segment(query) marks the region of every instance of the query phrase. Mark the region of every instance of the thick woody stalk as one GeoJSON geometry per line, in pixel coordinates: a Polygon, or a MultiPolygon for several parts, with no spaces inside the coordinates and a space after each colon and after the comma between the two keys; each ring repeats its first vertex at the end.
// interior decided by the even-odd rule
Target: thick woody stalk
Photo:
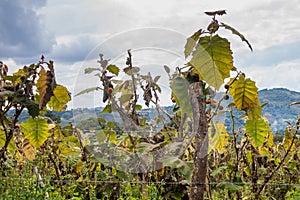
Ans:
{"type": "Polygon", "coordinates": [[[190,188],[190,200],[200,200],[204,199],[205,190],[206,186],[207,161],[208,155],[208,141],[207,132],[208,128],[206,116],[205,109],[203,102],[203,94],[201,82],[195,82],[190,85],[189,89],[189,93],[191,97],[191,102],[193,109],[193,131],[195,135],[195,143],[194,148],[195,146],[194,159],[194,166],[192,176],[192,180],[190,188]]]}

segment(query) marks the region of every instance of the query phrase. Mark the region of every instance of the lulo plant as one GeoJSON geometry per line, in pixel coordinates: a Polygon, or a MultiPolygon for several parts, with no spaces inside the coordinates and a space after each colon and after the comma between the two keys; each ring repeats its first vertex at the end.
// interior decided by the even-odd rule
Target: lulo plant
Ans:
{"type": "MultiPolygon", "coordinates": [[[[261,192],[270,180],[266,180],[258,190],[257,156],[271,148],[273,136],[266,119],[261,113],[262,107],[258,98],[258,89],[253,81],[235,67],[229,40],[218,35],[219,28],[225,28],[240,37],[242,41],[246,42],[252,52],[252,47],[246,38],[234,28],[216,19],[220,15],[227,14],[224,10],[212,12],[206,12],[206,14],[212,16],[212,20],[206,29],[200,29],[187,39],[184,51],[185,56],[188,61],[184,67],[177,67],[173,75],[169,66],[163,66],[170,80],[170,87],[172,91],[172,101],[175,105],[173,110],[175,115],[168,114],[159,106],[158,95],[160,88],[157,83],[159,77],[152,78],[149,72],[147,76],[140,75],[138,67],[133,67],[131,51],[129,49],[125,67],[123,71],[131,78],[127,80],[117,80],[113,77],[118,75],[120,68],[114,65],[109,65],[107,60],[100,55],[101,68],[87,68],[85,72],[90,73],[94,71],[100,71],[99,77],[104,88],[94,87],[82,91],[78,95],[95,90],[103,90],[104,97],[108,97],[108,102],[102,113],[116,111],[120,115],[124,125],[125,136],[120,143],[114,142],[115,147],[122,146],[123,151],[133,152],[137,156],[141,153],[151,155],[153,151],[162,148],[177,152],[177,156],[171,155],[165,152],[159,155],[158,163],[160,167],[177,166],[183,169],[184,174],[188,175],[190,158],[193,158],[193,176],[186,179],[191,182],[189,195],[191,199],[204,199],[206,193],[208,198],[213,198],[210,185],[207,181],[211,179],[210,172],[212,165],[208,157],[212,154],[219,156],[227,153],[227,145],[232,145],[233,152],[229,155],[235,157],[229,166],[223,168],[230,171],[229,176],[224,179],[228,182],[221,183],[217,186],[227,191],[228,198],[232,198],[234,190],[238,198],[248,194],[240,192],[240,181],[243,181],[241,175],[236,172],[244,168],[249,176],[252,176],[251,182],[253,186],[251,190],[257,199],[261,197],[261,192]],[[143,99],[146,105],[153,103],[157,109],[158,113],[157,119],[164,127],[154,135],[163,135],[162,140],[156,141],[147,136],[141,137],[140,132],[144,133],[147,128],[144,119],[139,117],[138,111],[143,107],[137,104],[139,96],[137,92],[138,88],[143,90],[143,99]],[[247,122],[243,131],[236,131],[232,125],[232,138],[223,124],[213,122],[213,118],[223,113],[232,113],[232,108],[245,112],[243,116],[247,122]],[[225,89],[224,95],[216,101],[216,93],[223,84],[225,89]],[[229,93],[234,101],[228,104],[229,110],[224,110],[222,103],[229,100],[229,93]],[[115,85],[113,92],[106,94],[108,82],[115,85]],[[170,124],[163,123],[165,116],[169,118],[170,124]],[[237,73],[234,77],[230,77],[233,72],[237,73]],[[108,76],[109,71],[113,76],[108,76]],[[226,84],[225,79],[230,79],[226,84]],[[245,162],[245,158],[251,159],[245,162]],[[138,151],[142,147],[143,151],[138,151]]],[[[149,170],[146,160],[140,159],[140,166],[145,170],[149,170]]],[[[222,158],[216,162],[223,163],[222,158]]],[[[142,180],[148,179],[144,175],[142,180]]]]}
{"type": "Polygon", "coordinates": [[[0,91],[1,95],[0,100],[0,129],[0,158],[2,162],[6,160],[6,153],[8,149],[13,150],[18,150],[22,145],[27,147],[32,150],[31,153],[34,154],[34,148],[39,147],[46,141],[49,136],[49,126],[46,118],[42,116],[46,111],[46,109],[52,109],[58,111],[62,111],[66,109],[66,104],[70,99],[70,94],[65,87],[57,84],[55,80],[54,65],[53,61],[46,62],[43,55],[37,64],[33,64],[24,67],[11,75],[10,76],[8,66],[1,62],[0,65],[0,91]],[[25,122],[20,124],[19,117],[26,109],[31,117],[25,122]],[[8,112],[12,110],[14,112],[14,116],[9,116],[8,112]],[[20,139],[23,133],[25,137],[21,141],[20,139]]]}
{"type": "MultiPolygon", "coordinates": [[[[99,85],[83,90],[79,95],[94,91],[102,91],[98,99],[106,104],[101,113],[118,113],[122,123],[98,118],[100,128],[86,133],[79,130],[71,123],[64,127],[43,115],[47,108],[59,111],[64,110],[70,97],[66,88],[56,83],[53,62],[45,62],[43,56],[37,64],[26,66],[10,76],[7,65],[0,63],[0,79],[1,127],[0,134],[1,156],[4,161],[1,173],[3,180],[0,189],[0,194],[10,199],[12,194],[21,198],[46,197],[59,199],[70,198],[99,199],[232,199],[296,199],[299,194],[299,130],[300,118],[294,123],[288,121],[283,142],[279,143],[273,142],[273,134],[262,111],[266,104],[261,104],[255,83],[234,65],[230,42],[218,34],[220,29],[225,28],[241,38],[253,50],[246,38],[235,29],[216,18],[227,13],[222,10],[205,13],[213,18],[206,28],[200,29],[187,39],[184,52],[188,64],[176,68],[164,66],[172,93],[170,101],[173,105],[173,110],[168,112],[160,105],[161,89],[159,85],[161,77],[141,73],[140,67],[135,66],[134,50],[127,51],[123,69],[114,65],[100,53],[98,63],[100,67],[84,69],[86,74],[94,73],[99,79],[99,85]],[[158,114],[149,121],[141,114],[143,104],[154,107],[158,114]],[[24,187],[9,182],[4,178],[8,176],[26,178],[24,187]],[[223,115],[229,115],[231,119],[231,130],[217,119],[223,115]],[[19,116],[26,108],[31,116],[26,122],[19,124],[19,116]],[[236,118],[243,119],[246,124],[242,127],[236,127],[236,118]],[[15,115],[7,116],[8,110],[13,110],[15,115]],[[217,94],[224,85],[223,95],[217,94]],[[15,188],[20,189],[20,195],[15,193],[15,188]],[[236,110],[240,111],[241,115],[236,117],[236,110]]],[[[298,106],[299,102],[293,102],[289,106],[298,106]]]]}

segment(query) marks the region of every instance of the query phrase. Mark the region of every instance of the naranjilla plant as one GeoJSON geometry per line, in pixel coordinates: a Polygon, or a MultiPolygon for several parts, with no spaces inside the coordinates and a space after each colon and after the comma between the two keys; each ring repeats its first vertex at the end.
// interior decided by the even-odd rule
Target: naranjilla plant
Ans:
{"type": "MultiPolygon", "coordinates": [[[[169,79],[169,87],[171,91],[170,102],[174,106],[171,112],[164,109],[160,104],[162,88],[159,84],[160,76],[154,76],[150,73],[142,74],[141,67],[136,66],[132,55],[134,51],[128,50],[124,68],[111,63],[100,53],[98,62],[100,67],[86,68],[84,73],[96,75],[99,79],[99,85],[93,85],[75,95],[82,95],[95,91],[101,91],[101,100],[105,105],[101,113],[112,113],[120,119],[109,121],[103,118],[98,118],[99,128],[87,132],[74,127],[73,123],[63,126],[49,117],[49,110],[61,111],[66,109],[66,104],[70,99],[70,95],[66,88],[56,83],[53,61],[45,62],[43,56],[38,63],[26,66],[10,76],[8,68],[4,63],[0,63],[0,129],[0,143],[1,175],[0,198],[71,199],[228,199],[295,199],[299,197],[299,138],[300,116],[294,124],[287,122],[283,142],[274,142],[274,137],[267,120],[262,114],[262,110],[267,104],[261,105],[256,84],[234,65],[232,52],[229,40],[219,35],[219,29],[223,28],[235,34],[253,50],[247,39],[234,28],[216,19],[227,12],[223,10],[205,13],[213,18],[207,28],[200,29],[187,39],[184,49],[185,65],[177,67],[162,66],[169,79]],[[150,120],[141,114],[145,106],[155,107],[157,115],[150,120]],[[217,119],[223,115],[229,115],[231,119],[230,129],[217,119]],[[25,122],[19,123],[20,114],[26,110],[31,117],[25,122]],[[236,127],[236,119],[243,119],[245,123],[244,127],[236,127]],[[14,116],[8,115],[8,110],[13,110],[14,116]],[[236,110],[240,111],[241,116],[235,116],[236,110]],[[217,94],[223,86],[222,95],[217,94]]],[[[300,102],[291,102],[290,106],[299,106],[300,102]]]]}

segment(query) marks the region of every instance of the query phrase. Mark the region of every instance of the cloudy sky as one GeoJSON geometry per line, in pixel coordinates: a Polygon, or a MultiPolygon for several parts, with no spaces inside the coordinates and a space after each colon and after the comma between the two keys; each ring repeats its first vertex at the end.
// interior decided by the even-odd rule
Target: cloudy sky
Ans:
{"type": "MultiPolygon", "coordinates": [[[[254,52],[249,51],[246,44],[242,43],[238,37],[232,36],[226,30],[219,33],[225,37],[228,37],[232,44],[235,66],[243,71],[256,82],[260,89],[278,87],[283,87],[300,92],[300,14],[300,0],[267,0],[263,1],[257,0],[246,1],[230,0],[188,0],[184,1],[166,0],[154,0],[150,1],[142,0],[84,0],[0,0],[0,59],[10,66],[10,72],[14,72],[18,67],[37,62],[42,54],[48,59],[54,60],[58,82],[67,86],[73,95],[85,88],[99,85],[97,79],[83,74],[83,68],[88,67],[97,67],[98,54],[102,53],[113,62],[123,67],[127,49],[132,49],[134,57],[134,64],[140,66],[144,72],[150,71],[153,75],[164,74],[163,65],[169,65],[172,69],[184,63],[183,50],[185,39],[200,28],[205,28],[210,21],[210,17],[206,16],[203,12],[221,9],[226,9],[228,15],[217,18],[242,32],[252,45],[254,52]]],[[[83,104],[91,106],[100,104],[99,97],[95,96],[75,97],[69,107],[77,107],[83,104]]],[[[162,78],[160,83],[164,89],[168,90],[168,83],[162,78]]],[[[169,96],[164,98],[169,100],[169,96]]]]}

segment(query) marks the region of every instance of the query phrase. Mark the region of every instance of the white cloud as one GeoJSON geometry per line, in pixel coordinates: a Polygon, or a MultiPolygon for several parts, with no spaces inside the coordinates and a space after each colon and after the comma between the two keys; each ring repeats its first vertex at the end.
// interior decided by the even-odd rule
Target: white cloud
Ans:
{"type": "Polygon", "coordinates": [[[249,68],[245,68],[243,71],[245,72],[247,76],[251,77],[252,80],[256,81],[257,85],[259,89],[270,88],[285,88],[296,91],[300,91],[300,82],[299,84],[300,79],[299,78],[300,70],[299,65],[300,67],[300,59],[296,59],[298,60],[293,60],[276,64],[277,65],[267,66],[253,66],[249,68]]]}
{"type": "MultiPolygon", "coordinates": [[[[300,90],[295,77],[300,72],[296,69],[300,59],[298,55],[299,50],[300,32],[299,24],[300,20],[298,13],[300,6],[297,0],[292,0],[288,2],[282,0],[250,1],[241,2],[236,0],[230,0],[226,1],[220,0],[211,1],[207,0],[197,1],[193,0],[181,1],[168,0],[162,1],[155,0],[151,1],[95,0],[84,1],[78,0],[51,0],[47,1],[29,0],[13,2],[5,0],[0,2],[1,13],[12,17],[8,18],[0,17],[0,35],[2,40],[0,44],[0,59],[9,61],[12,66],[29,64],[38,60],[41,54],[45,54],[47,60],[52,58],[55,62],[58,82],[65,84],[73,91],[78,77],[86,65],[97,65],[96,61],[100,52],[118,63],[123,64],[127,49],[133,49],[135,62],[148,68],[154,74],[161,73],[158,68],[164,64],[172,64],[176,60],[182,63],[183,50],[185,38],[200,28],[206,28],[211,18],[203,13],[209,10],[226,9],[228,14],[218,17],[219,20],[231,25],[241,32],[251,42],[255,52],[250,52],[245,43],[241,42],[237,36],[232,36],[229,31],[221,31],[222,35],[231,41],[236,65],[257,81],[260,88],[277,86],[300,90]],[[159,49],[163,49],[163,53],[159,54],[159,49]],[[275,81],[270,77],[276,77],[275,81]],[[154,64],[154,68],[149,67],[154,64]],[[168,59],[165,55],[169,55],[168,59]]],[[[89,82],[81,82],[89,85],[89,82]]]]}

